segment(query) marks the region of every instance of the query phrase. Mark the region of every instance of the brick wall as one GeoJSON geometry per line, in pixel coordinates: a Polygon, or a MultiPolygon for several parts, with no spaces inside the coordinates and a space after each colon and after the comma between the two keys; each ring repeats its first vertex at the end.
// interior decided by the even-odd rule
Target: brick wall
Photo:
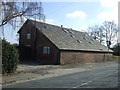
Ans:
{"type": "Polygon", "coordinates": [[[65,51],[61,51],[60,58],[60,63],[63,64],[68,64],[79,63],[94,62],[99,62],[103,61],[112,60],[112,54],[104,53],[98,53],[84,52],[79,52],[65,51]]]}
{"type": "Polygon", "coordinates": [[[38,30],[37,33],[36,42],[37,40],[36,45],[36,60],[40,62],[42,64],[59,64],[59,49],[45,36],[38,30]],[[45,46],[50,47],[50,54],[43,54],[43,47],[45,46]]]}
{"type": "Polygon", "coordinates": [[[20,52],[21,50],[20,55],[21,59],[25,59],[23,60],[28,59],[34,59],[35,54],[34,56],[35,53],[34,50],[35,52],[35,35],[36,31],[32,24],[27,22],[22,26],[22,27],[19,33],[19,40],[20,52]],[[28,33],[31,34],[30,39],[27,39],[27,35],[28,33]],[[30,49],[29,51],[26,51],[26,47],[30,49]]]}
{"type": "Polygon", "coordinates": [[[23,27],[22,27],[20,32],[18,33],[20,33],[19,44],[21,48],[22,46],[21,50],[22,48],[21,56],[23,60],[28,59],[28,60],[32,59],[32,61],[37,61],[41,64],[59,64],[59,49],[47,38],[45,38],[47,37],[43,35],[40,31],[35,28],[34,27],[31,23],[26,22],[23,27]],[[43,54],[43,47],[46,46],[50,47],[50,53],[49,55],[45,54],[43,54]],[[23,45],[26,49],[26,45],[27,47],[28,45],[30,50],[28,51],[25,51],[27,50],[23,48],[23,45]],[[31,34],[31,38],[29,39],[27,39],[27,35],[28,33],[31,34]],[[24,58],[26,55],[27,57],[24,59],[24,58]],[[30,51],[31,49],[31,52],[28,52],[30,51]],[[32,57],[34,58],[31,58],[32,57]]]}

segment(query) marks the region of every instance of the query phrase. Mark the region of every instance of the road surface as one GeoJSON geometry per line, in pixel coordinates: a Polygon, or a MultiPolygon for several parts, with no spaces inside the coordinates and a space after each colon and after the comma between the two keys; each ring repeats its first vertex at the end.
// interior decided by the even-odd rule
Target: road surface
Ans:
{"type": "Polygon", "coordinates": [[[79,72],[65,75],[53,77],[51,78],[47,78],[38,80],[34,80],[26,82],[19,83],[11,85],[5,86],[2,88],[68,88],[72,89],[77,88],[118,88],[118,64],[114,64],[114,65],[102,67],[103,68],[99,68],[87,71],[79,72]]]}

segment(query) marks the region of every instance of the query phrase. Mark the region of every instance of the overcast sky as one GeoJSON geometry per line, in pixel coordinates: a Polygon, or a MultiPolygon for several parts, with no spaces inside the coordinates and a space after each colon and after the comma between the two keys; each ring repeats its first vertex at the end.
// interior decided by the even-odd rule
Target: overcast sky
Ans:
{"type": "MultiPolygon", "coordinates": [[[[118,21],[118,1],[120,0],[90,0],[89,2],[85,0],[81,0],[78,2],[66,2],[65,1],[63,2],[42,2],[42,4],[45,16],[46,16],[46,22],[51,24],[58,25],[58,26],[63,25],[63,27],[72,28],[79,31],[86,31],[88,26],[96,25],[100,25],[105,21],[110,21],[114,20],[116,23],[117,25],[118,21]]],[[[12,32],[11,29],[9,30],[5,30],[8,31],[4,33],[6,33],[5,36],[9,42],[14,43],[16,43],[16,33],[17,31],[12,32]]]]}

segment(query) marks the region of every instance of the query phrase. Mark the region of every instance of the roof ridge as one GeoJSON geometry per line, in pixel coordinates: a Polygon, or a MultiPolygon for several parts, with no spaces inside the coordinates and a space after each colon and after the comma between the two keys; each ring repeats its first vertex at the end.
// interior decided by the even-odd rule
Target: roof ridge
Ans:
{"type": "Polygon", "coordinates": [[[65,27],[57,26],[59,25],[50,24],[45,22],[37,21],[31,19],[27,19],[27,20],[36,22],[49,25],[52,26],[57,27],[63,29],[61,28],[65,29],[77,32],[81,33],[85,33],[84,32],[75,30],[75,29],[65,27]]]}

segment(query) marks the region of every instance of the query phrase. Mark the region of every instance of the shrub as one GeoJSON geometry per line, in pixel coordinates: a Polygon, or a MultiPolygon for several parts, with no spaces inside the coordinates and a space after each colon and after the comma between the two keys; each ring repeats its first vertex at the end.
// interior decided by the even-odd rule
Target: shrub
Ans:
{"type": "Polygon", "coordinates": [[[113,45],[115,46],[111,49],[114,51],[114,55],[119,56],[120,56],[120,43],[115,44],[117,45],[113,45]]]}
{"type": "Polygon", "coordinates": [[[120,56],[120,46],[116,46],[113,50],[114,51],[114,55],[116,55],[120,56]]]}
{"type": "Polygon", "coordinates": [[[17,49],[12,45],[5,40],[2,40],[2,74],[8,73],[12,73],[16,71],[18,63],[19,63],[19,54],[17,49]]]}

